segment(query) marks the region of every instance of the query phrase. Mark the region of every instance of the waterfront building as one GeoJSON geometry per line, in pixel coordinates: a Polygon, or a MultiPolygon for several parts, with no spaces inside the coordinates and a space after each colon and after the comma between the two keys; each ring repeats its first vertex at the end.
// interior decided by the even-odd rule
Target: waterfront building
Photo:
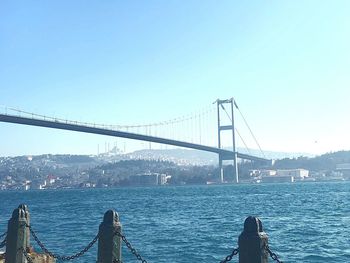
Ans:
{"type": "Polygon", "coordinates": [[[294,177],[289,175],[284,175],[280,176],[278,175],[274,175],[272,176],[266,176],[262,177],[262,182],[265,183],[281,183],[290,182],[294,182],[294,177]]]}
{"type": "Polygon", "coordinates": [[[147,186],[164,185],[168,182],[167,181],[168,178],[166,174],[152,173],[147,173],[143,174],[140,174],[135,176],[131,176],[129,180],[130,185],[141,186],[147,186]]]}
{"type": "Polygon", "coordinates": [[[290,169],[288,170],[278,170],[276,171],[276,175],[281,176],[292,176],[296,179],[303,179],[309,176],[309,171],[305,169],[290,169]]]}
{"type": "Polygon", "coordinates": [[[343,178],[349,180],[350,180],[350,163],[344,163],[336,165],[336,172],[340,172],[343,178]]]}
{"type": "Polygon", "coordinates": [[[267,170],[261,171],[261,178],[262,182],[272,183],[287,182],[292,182],[296,181],[303,180],[309,176],[309,171],[304,169],[289,169],[287,170],[267,170]]]}
{"type": "Polygon", "coordinates": [[[260,174],[262,177],[269,176],[275,176],[276,174],[276,170],[262,170],[260,173],[260,174]]]}

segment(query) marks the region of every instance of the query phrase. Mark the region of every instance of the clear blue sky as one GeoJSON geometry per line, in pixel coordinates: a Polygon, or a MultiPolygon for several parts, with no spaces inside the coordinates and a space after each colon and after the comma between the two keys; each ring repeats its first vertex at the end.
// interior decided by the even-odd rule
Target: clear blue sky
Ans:
{"type": "MultiPolygon", "coordinates": [[[[30,1],[2,0],[0,4],[0,104],[42,114],[83,121],[123,124],[157,122],[194,112],[210,104],[216,99],[235,97],[251,126],[262,147],[267,150],[320,153],[345,149],[350,150],[350,124],[348,120],[350,91],[350,1],[202,1],[30,1]]],[[[96,154],[97,145],[115,141],[107,137],[0,123],[0,156],[48,153],[77,153],[96,154]]]]}

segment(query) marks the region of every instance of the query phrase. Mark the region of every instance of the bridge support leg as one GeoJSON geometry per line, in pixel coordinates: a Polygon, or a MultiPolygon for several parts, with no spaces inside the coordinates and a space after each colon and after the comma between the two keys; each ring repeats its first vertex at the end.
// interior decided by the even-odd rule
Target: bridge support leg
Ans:
{"type": "Polygon", "coordinates": [[[235,183],[239,183],[239,179],[238,168],[237,158],[237,154],[235,151],[234,156],[233,164],[234,168],[233,166],[234,170],[234,177],[235,183]]]}
{"type": "Polygon", "coordinates": [[[97,263],[112,263],[116,262],[118,263],[122,262],[121,253],[121,243],[122,241],[120,236],[115,233],[119,232],[121,235],[122,227],[119,221],[119,217],[117,213],[113,210],[109,210],[105,213],[103,221],[100,225],[99,230],[98,253],[97,263]]]}
{"type": "Polygon", "coordinates": [[[219,169],[220,183],[223,183],[224,181],[224,175],[223,162],[220,156],[219,157],[219,169]]]}

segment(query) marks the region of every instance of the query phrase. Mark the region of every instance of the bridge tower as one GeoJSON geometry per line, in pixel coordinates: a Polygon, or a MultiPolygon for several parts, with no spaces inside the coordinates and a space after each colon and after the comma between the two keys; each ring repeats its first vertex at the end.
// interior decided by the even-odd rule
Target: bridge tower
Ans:
{"type": "Polygon", "coordinates": [[[220,180],[222,184],[224,180],[223,160],[229,160],[233,161],[234,173],[234,180],[237,184],[239,182],[238,175],[237,158],[237,154],[235,140],[235,135],[234,114],[233,107],[236,106],[235,102],[233,98],[225,100],[223,100],[217,99],[217,110],[218,132],[218,148],[222,148],[221,142],[221,132],[224,131],[231,131],[232,133],[232,139],[233,155],[229,155],[219,154],[219,162],[220,180]],[[228,125],[222,125],[220,119],[220,114],[223,110],[227,115],[230,120],[230,124],[228,125]],[[227,112],[224,106],[226,104],[230,104],[231,107],[230,112],[227,112]]]}

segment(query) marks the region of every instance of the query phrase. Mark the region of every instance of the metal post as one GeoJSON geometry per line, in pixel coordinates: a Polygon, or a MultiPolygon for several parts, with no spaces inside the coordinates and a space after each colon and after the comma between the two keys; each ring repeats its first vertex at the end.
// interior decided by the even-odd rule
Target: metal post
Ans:
{"type": "Polygon", "coordinates": [[[256,217],[250,216],[244,221],[244,229],[240,236],[238,241],[239,249],[239,263],[268,263],[268,253],[266,249],[268,242],[268,238],[267,233],[263,232],[261,220],[256,217]]]}
{"type": "Polygon", "coordinates": [[[106,263],[121,262],[122,258],[121,257],[121,243],[122,241],[120,236],[116,235],[117,232],[121,233],[122,229],[121,223],[119,221],[119,217],[117,213],[113,210],[109,210],[105,213],[103,221],[100,225],[99,230],[98,253],[97,263],[106,263]]]}
{"type": "Polygon", "coordinates": [[[26,263],[27,261],[23,253],[22,249],[26,250],[29,246],[29,243],[27,243],[29,239],[27,236],[28,233],[26,225],[28,224],[27,218],[29,218],[28,208],[26,207],[27,211],[23,210],[20,205],[20,208],[16,208],[13,212],[11,219],[8,222],[8,226],[6,246],[5,263],[26,263]]]}
{"type": "Polygon", "coordinates": [[[224,181],[224,174],[223,163],[220,153],[219,155],[219,166],[220,182],[223,183],[224,181]]]}

